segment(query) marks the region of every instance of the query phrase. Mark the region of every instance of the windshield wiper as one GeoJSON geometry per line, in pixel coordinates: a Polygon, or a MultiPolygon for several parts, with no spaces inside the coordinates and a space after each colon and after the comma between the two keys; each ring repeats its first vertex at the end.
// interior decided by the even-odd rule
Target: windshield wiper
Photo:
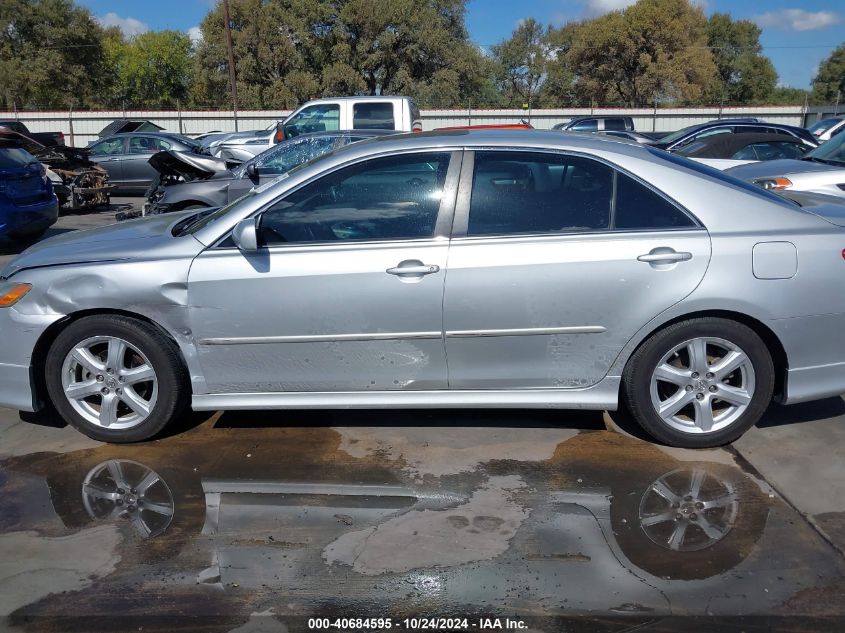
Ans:
{"type": "Polygon", "coordinates": [[[207,208],[209,209],[204,209],[183,219],[174,226],[171,232],[174,237],[179,237],[187,233],[196,222],[203,218],[214,210],[214,208],[207,208]]]}

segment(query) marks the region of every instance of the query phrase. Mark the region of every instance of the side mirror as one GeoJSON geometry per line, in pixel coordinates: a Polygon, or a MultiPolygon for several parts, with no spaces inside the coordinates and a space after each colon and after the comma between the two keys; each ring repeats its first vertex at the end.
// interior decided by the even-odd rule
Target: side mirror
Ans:
{"type": "Polygon", "coordinates": [[[241,251],[248,252],[258,251],[258,242],[257,217],[250,217],[242,220],[237,223],[232,232],[232,238],[235,244],[241,251]]]}
{"type": "Polygon", "coordinates": [[[259,171],[255,163],[253,162],[246,165],[246,174],[250,179],[254,179],[258,177],[259,171]]]}

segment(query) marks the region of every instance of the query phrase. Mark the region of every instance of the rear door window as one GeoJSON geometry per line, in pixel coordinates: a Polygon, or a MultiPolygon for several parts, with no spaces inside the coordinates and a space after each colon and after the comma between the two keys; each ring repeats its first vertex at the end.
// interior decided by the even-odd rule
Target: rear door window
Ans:
{"type": "Polygon", "coordinates": [[[622,118],[609,118],[604,120],[604,130],[611,130],[624,131],[626,128],[625,120],[622,118]]]}
{"type": "Polygon", "coordinates": [[[692,227],[696,225],[689,216],[670,201],[633,178],[600,161],[580,156],[526,152],[478,152],[475,156],[475,165],[467,229],[467,236],[551,233],[566,233],[592,231],[670,229],[692,227]]]}
{"type": "Polygon", "coordinates": [[[353,129],[367,129],[390,130],[396,129],[393,103],[389,102],[363,102],[353,104],[353,129]]]}

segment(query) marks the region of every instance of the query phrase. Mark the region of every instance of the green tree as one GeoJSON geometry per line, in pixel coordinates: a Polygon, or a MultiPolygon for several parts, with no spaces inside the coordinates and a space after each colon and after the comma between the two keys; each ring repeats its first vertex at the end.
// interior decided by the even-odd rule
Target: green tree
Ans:
{"type": "Polygon", "coordinates": [[[568,65],[574,75],[574,91],[579,101],[610,105],[642,106],[657,101],[696,102],[711,88],[716,76],[716,70],[711,53],[707,47],[707,21],[701,9],[692,5],[688,0],[641,0],[623,11],[615,11],[595,19],[572,25],[571,43],[564,59],[557,60],[568,65]]]}
{"type": "Polygon", "coordinates": [[[838,98],[840,102],[845,98],[845,44],[842,44],[833,51],[831,55],[820,64],[818,73],[812,83],[812,98],[815,103],[824,104],[833,104],[838,98]]]}
{"type": "MultiPolygon", "coordinates": [[[[480,52],[469,42],[464,23],[465,0],[231,0],[232,35],[238,82],[239,100],[244,107],[292,107],[314,96],[364,94],[407,94],[418,98],[422,105],[441,107],[469,101],[484,93],[488,68],[480,52]]],[[[222,9],[218,4],[201,23],[203,40],[196,51],[194,101],[207,104],[228,102],[228,70],[222,9]]]]}
{"type": "Polygon", "coordinates": [[[771,96],[771,103],[779,105],[803,105],[807,100],[809,95],[809,91],[803,89],[785,86],[777,86],[771,96]]]}
{"type": "Polygon", "coordinates": [[[770,59],[762,54],[762,47],[759,41],[762,29],[749,20],[732,20],[729,14],[715,13],[709,18],[707,26],[707,36],[717,70],[718,81],[708,93],[707,98],[714,103],[746,104],[766,102],[772,99],[777,82],[777,73],[770,59]]]}
{"type": "Polygon", "coordinates": [[[76,6],[69,0],[0,0],[0,96],[8,107],[43,107],[58,108],[102,105],[101,96],[107,93],[110,80],[109,68],[105,64],[103,45],[104,31],[88,10],[76,6]]]}
{"type": "Polygon", "coordinates": [[[115,80],[109,100],[115,105],[122,103],[135,107],[175,106],[179,100],[184,101],[188,93],[192,72],[192,42],[184,32],[169,30],[145,32],[126,41],[119,32],[108,30],[104,45],[109,66],[113,69],[115,80]]]}
{"type": "Polygon", "coordinates": [[[505,103],[511,106],[526,104],[530,107],[535,104],[536,96],[545,77],[547,68],[548,44],[546,29],[538,22],[531,17],[520,23],[514,30],[510,38],[492,48],[493,57],[498,67],[497,72],[505,103]]]}

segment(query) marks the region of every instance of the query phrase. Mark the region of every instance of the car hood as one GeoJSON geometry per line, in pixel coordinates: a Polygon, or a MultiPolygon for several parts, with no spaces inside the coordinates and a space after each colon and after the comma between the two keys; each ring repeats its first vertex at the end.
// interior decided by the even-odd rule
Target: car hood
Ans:
{"type": "Polygon", "coordinates": [[[831,223],[838,226],[845,227],[845,204],[840,197],[825,194],[809,192],[787,191],[778,192],[778,194],[799,204],[802,210],[822,218],[831,223]]]}
{"type": "Polygon", "coordinates": [[[794,173],[832,170],[841,168],[831,165],[808,160],[784,159],[756,162],[730,169],[725,172],[740,179],[749,181],[761,178],[769,178],[783,176],[794,173]]]}
{"type": "Polygon", "coordinates": [[[217,146],[223,144],[238,143],[258,137],[269,135],[269,130],[250,130],[252,131],[236,132],[232,133],[213,139],[208,145],[211,147],[217,146]]]}
{"type": "Polygon", "coordinates": [[[151,166],[161,174],[167,176],[181,176],[186,182],[199,179],[206,179],[219,172],[226,171],[227,166],[225,161],[215,157],[196,153],[171,150],[165,150],[152,155],[148,161],[151,166]]]}
{"type": "Polygon", "coordinates": [[[190,236],[175,239],[171,232],[173,225],[197,211],[189,211],[141,218],[92,229],[68,232],[45,240],[30,247],[10,262],[0,273],[0,278],[7,278],[23,270],[60,265],[139,259],[166,256],[186,246],[189,250],[198,252],[203,246],[190,236]]]}

